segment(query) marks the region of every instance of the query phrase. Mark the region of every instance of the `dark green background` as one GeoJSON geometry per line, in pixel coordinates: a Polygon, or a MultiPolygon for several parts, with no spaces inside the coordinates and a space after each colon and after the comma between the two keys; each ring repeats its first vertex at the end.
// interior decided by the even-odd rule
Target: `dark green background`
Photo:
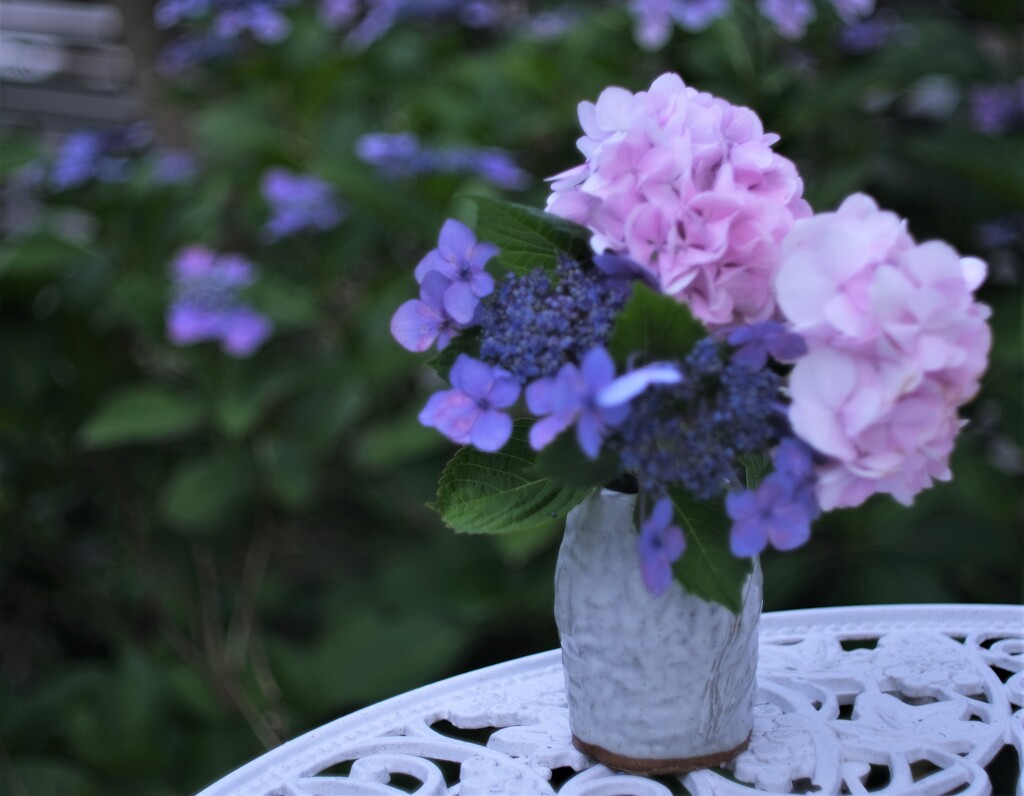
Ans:
{"type": "MultiPolygon", "coordinates": [[[[979,295],[993,308],[996,349],[953,460],[955,480],[921,495],[910,510],[883,499],[823,518],[805,550],[764,556],[767,609],[892,602],[1019,602],[1022,593],[1022,390],[1021,241],[1001,250],[982,249],[976,225],[1024,209],[1024,136],[1018,131],[990,137],[972,130],[966,92],[972,84],[1007,83],[1021,76],[1021,12],[1015,3],[879,3],[905,23],[895,43],[867,55],[846,56],[834,45],[839,22],[824,2],[805,41],[787,45],[740,0],[735,13],[698,36],[679,31],[660,53],[638,50],[627,13],[617,4],[581,3],[578,22],[559,40],[541,43],[513,31],[472,31],[453,24],[401,25],[364,53],[346,53],[303,4],[294,10],[294,34],[281,46],[251,47],[238,59],[167,86],[150,100],[165,139],[184,139],[204,157],[202,175],[186,186],[157,187],[141,166],[127,185],[93,185],[47,198],[40,228],[5,240],[0,263],[0,792],[15,794],[179,794],[196,790],[272,745],[368,703],[452,673],[555,646],[551,585],[557,533],[531,538],[455,537],[425,508],[451,447],[414,418],[434,385],[421,359],[400,350],[387,333],[390,314],[415,291],[412,270],[448,216],[473,220],[465,194],[497,194],[482,180],[445,174],[389,183],[355,158],[352,143],[363,132],[412,130],[430,144],[509,148],[537,181],[515,200],[543,207],[543,178],[578,163],[576,105],[612,83],[642,90],[662,71],[677,70],[688,83],[756,109],[805,178],[807,198],[820,211],[860,189],[906,217],[917,239],[940,237],[993,262],[992,276],[979,295]],[[164,336],[168,263],[181,246],[195,241],[252,257],[264,276],[249,298],[278,324],[274,338],[250,360],[230,360],[211,344],[175,349],[164,336]],[[322,175],[343,195],[349,216],[336,230],[261,245],[258,230],[268,214],[257,188],[262,171],[275,163],[322,175]],[[922,80],[937,74],[961,97],[948,114],[932,117],[914,111],[922,80]],[[61,231],[68,212],[89,217],[84,238],[61,231]]],[[[35,137],[5,131],[1,165],[6,179],[37,154],[35,137]]]]}

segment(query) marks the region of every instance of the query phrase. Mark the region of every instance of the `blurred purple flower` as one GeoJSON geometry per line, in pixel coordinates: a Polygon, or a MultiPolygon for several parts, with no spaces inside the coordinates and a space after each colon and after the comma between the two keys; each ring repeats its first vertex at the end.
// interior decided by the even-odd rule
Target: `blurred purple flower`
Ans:
{"type": "Polygon", "coordinates": [[[262,194],[273,212],[263,229],[269,240],[275,241],[304,230],[327,230],[336,226],[344,216],[331,185],[316,176],[296,174],[286,169],[278,167],[268,170],[263,176],[261,184],[262,194]]]}
{"type": "Polygon", "coordinates": [[[324,26],[331,30],[337,29],[346,26],[358,16],[360,9],[360,0],[321,0],[318,10],[318,15],[324,26]]]}
{"type": "Polygon", "coordinates": [[[239,291],[255,281],[253,265],[238,254],[218,254],[200,245],[194,245],[183,250],[172,264],[173,298],[167,313],[167,335],[173,344],[181,346],[209,340],[218,340],[223,351],[231,356],[242,358],[251,356],[271,334],[273,326],[269,318],[240,301],[239,291]]]}
{"type": "Polygon", "coordinates": [[[841,18],[847,22],[852,22],[854,19],[868,17],[875,11],[875,0],[830,0],[832,5],[841,18]]]}
{"type": "Polygon", "coordinates": [[[840,49],[847,53],[855,55],[865,54],[880,49],[891,41],[893,37],[903,31],[903,25],[893,20],[880,17],[876,17],[867,20],[845,24],[839,32],[838,43],[840,49]]]}
{"type": "Polygon", "coordinates": [[[465,354],[460,354],[450,371],[449,378],[453,388],[433,394],[418,417],[423,426],[436,428],[455,443],[472,445],[485,452],[493,452],[502,448],[511,435],[513,424],[510,414],[499,410],[512,406],[519,397],[520,386],[505,369],[490,366],[465,354]]]}
{"type": "Polygon", "coordinates": [[[769,543],[778,550],[791,550],[801,545],[809,539],[811,519],[805,508],[795,497],[792,480],[782,473],[776,472],[765,478],[756,491],[743,490],[729,492],[726,497],[726,510],[733,523],[730,535],[730,547],[734,555],[743,557],[756,555],[762,552],[769,543]]]}
{"type": "Polygon", "coordinates": [[[673,506],[668,498],[661,498],[656,503],[649,517],[642,523],[640,533],[636,544],[641,563],[641,573],[648,590],[657,597],[666,590],[672,581],[672,564],[682,556],[685,550],[685,538],[681,529],[672,523],[673,515],[673,506]]]}
{"type": "Polygon", "coordinates": [[[260,43],[271,44],[283,41],[290,34],[291,24],[285,16],[269,4],[256,2],[247,6],[221,12],[214,21],[213,28],[214,34],[220,38],[233,39],[247,31],[260,43]]]}
{"type": "Polygon", "coordinates": [[[154,6],[153,16],[155,24],[159,28],[164,29],[176,26],[187,20],[199,19],[210,11],[211,0],[162,0],[154,6]]]}
{"type": "Polygon", "coordinates": [[[408,350],[418,352],[426,351],[436,342],[439,351],[444,349],[455,335],[467,325],[456,322],[444,308],[444,295],[452,281],[436,271],[431,271],[425,275],[421,285],[420,298],[407,301],[401,305],[392,318],[390,328],[392,334],[396,341],[408,350]]]}
{"type": "Polygon", "coordinates": [[[83,186],[95,179],[102,182],[121,182],[127,179],[131,163],[130,156],[144,147],[152,140],[152,132],[147,124],[137,123],[104,131],[82,130],[71,132],[62,139],[50,170],[49,183],[54,190],[61,191],[83,186]]]}
{"type": "Polygon", "coordinates": [[[153,178],[158,184],[169,185],[182,184],[190,181],[197,176],[199,169],[196,159],[192,154],[183,150],[173,149],[166,149],[156,153],[153,165],[153,178]]]}
{"type": "Polygon", "coordinates": [[[103,135],[97,132],[84,130],[69,133],[62,141],[50,173],[49,181],[51,186],[58,191],[80,187],[93,179],[96,175],[97,163],[102,155],[104,148],[103,135]]]}
{"type": "Polygon", "coordinates": [[[631,0],[629,7],[635,21],[634,38],[643,49],[656,50],[663,46],[671,36],[673,23],[690,32],[701,32],[718,19],[728,14],[730,9],[730,0],[631,0]]]}
{"type": "Polygon", "coordinates": [[[555,376],[539,379],[529,384],[526,393],[528,407],[533,414],[546,416],[536,422],[530,432],[530,445],[536,450],[541,450],[553,441],[556,436],[575,423],[577,440],[582,451],[591,459],[597,459],[607,427],[621,423],[629,413],[628,405],[606,407],[599,405],[598,394],[615,379],[615,365],[609,353],[598,345],[584,356],[579,367],[571,363],[564,364],[555,376]]]}
{"type": "Polygon", "coordinates": [[[975,228],[975,236],[979,244],[986,249],[993,249],[1010,248],[1024,240],[1024,214],[1010,214],[977,224],[975,228]]]}
{"type": "Polygon", "coordinates": [[[157,70],[166,77],[174,77],[194,67],[209,63],[227,60],[237,55],[242,46],[237,40],[225,39],[205,34],[189,34],[169,43],[162,48],[157,59],[157,70]]]}
{"type": "Polygon", "coordinates": [[[475,149],[471,148],[432,149],[423,146],[416,135],[406,132],[397,134],[379,133],[367,133],[356,140],[355,149],[357,157],[364,162],[377,168],[388,178],[397,179],[432,173],[474,173],[496,186],[511,190],[522,189],[530,183],[530,176],[515,164],[513,159],[508,153],[496,148],[475,149]]]}
{"type": "Polygon", "coordinates": [[[816,17],[816,12],[812,0],[758,0],[758,8],[761,14],[771,22],[780,36],[790,40],[797,40],[803,37],[807,27],[816,17]]]}
{"type": "Polygon", "coordinates": [[[480,299],[490,294],[494,288],[494,280],[485,269],[487,262],[500,252],[494,244],[478,241],[470,229],[456,219],[448,219],[442,227],[438,241],[438,247],[427,254],[415,268],[416,280],[421,284],[429,273],[438,272],[450,282],[443,295],[444,311],[459,324],[470,323],[477,310],[480,299]]]}
{"type": "Polygon", "coordinates": [[[1024,118],[1024,80],[1013,86],[1005,85],[978,85],[971,88],[969,92],[971,121],[976,130],[986,135],[997,136],[1007,132],[1019,121],[1024,118]]]}
{"type": "Polygon", "coordinates": [[[759,370],[765,366],[769,355],[778,362],[790,363],[807,353],[807,345],[800,336],[787,330],[779,321],[764,321],[734,329],[727,338],[727,342],[736,348],[731,358],[732,362],[746,366],[754,370],[759,370]]]}

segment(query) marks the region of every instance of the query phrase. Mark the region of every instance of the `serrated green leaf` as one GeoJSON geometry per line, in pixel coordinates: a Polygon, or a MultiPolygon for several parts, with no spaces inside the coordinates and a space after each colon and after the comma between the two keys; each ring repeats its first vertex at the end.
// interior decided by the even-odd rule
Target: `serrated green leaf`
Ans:
{"type": "Polygon", "coordinates": [[[577,258],[589,257],[591,253],[588,242],[590,234],[586,229],[563,219],[523,205],[505,202],[490,198],[474,196],[478,211],[476,234],[478,239],[496,244],[502,250],[493,262],[499,267],[520,274],[526,273],[539,266],[551,272],[557,267],[559,252],[577,258]]]}
{"type": "Polygon", "coordinates": [[[85,423],[78,435],[84,447],[95,449],[127,444],[160,441],[187,434],[200,426],[204,416],[203,408],[189,396],[151,385],[137,385],[122,390],[109,398],[85,423]]]}
{"type": "Polygon", "coordinates": [[[675,575],[687,591],[710,602],[715,602],[738,614],[742,607],[742,594],[743,586],[752,569],[752,559],[735,557],[729,549],[728,536],[730,522],[721,500],[713,501],[697,501],[680,490],[670,490],[670,496],[686,537],[686,552],[674,566],[675,575]]]}
{"type": "Polygon", "coordinates": [[[429,506],[439,512],[447,525],[458,532],[471,533],[506,533],[536,528],[562,518],[590,493],[593,489],[564,487],[540,472],[535,465],[535,455],[528,443],[528,421],[516,420],[511,440],[498,453],[484,453],[468,446],[461,448],[445,468],[438,489],[438,499],[429,506]]]}
{"type": "Polygon", "coordinates": [[[692,315],[687,306],[638,282],[633,285],[632,294],[616,321],[609,343],[609,348],[616,361],[623,366],[632,354],[642,353],[654,358],[678,359],[685,355],[697,340],[706,334],[704,328],[692,315]]]}
{"type": "Polygon", "coordinates": [[[574,430],[570,429],[562,433],[537,455],[537,468],[540,473],[567,487],[580,488],[590,488],[602,486],[613,480],[620,472],[618,457],[606,449],[596,460],[589,459],[580,448],[574,430]]]}

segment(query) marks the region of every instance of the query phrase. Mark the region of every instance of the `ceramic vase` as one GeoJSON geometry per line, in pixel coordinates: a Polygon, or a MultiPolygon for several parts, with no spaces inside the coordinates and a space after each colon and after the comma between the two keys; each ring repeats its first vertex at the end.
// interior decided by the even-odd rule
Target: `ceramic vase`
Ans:
{"type": "Polygon", "coordinates": [[[635,495],[600,489],[569,513],[557,563],[555,583],[555,617],[559,632],[573,740],[578,748],[610,768],[651,775],[682,772],[721,764],[741,753],[749,741],[756,682],[758,627],[762,601],[762,576],[757,563],[744,586],[742,608],[739,614],[688,593],[676,579],[662,595],[652,596],[643,582],[636,544],[635,495]]]}

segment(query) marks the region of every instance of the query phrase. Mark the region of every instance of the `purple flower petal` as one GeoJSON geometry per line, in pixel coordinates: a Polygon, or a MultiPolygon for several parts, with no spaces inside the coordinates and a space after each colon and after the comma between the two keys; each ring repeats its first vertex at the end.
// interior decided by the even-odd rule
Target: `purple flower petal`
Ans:
{"type": "Polygon", "coordinates": [[[500,249],[495,244],[488,242],[479,242],[476,245],[468,261],[469,267],[474,271],[481,271],[486,265],[489,260],[500,253],[500,249]]]}
{"type": "Polygon", "coordinates": [[[733,524],[730,534],[730,550],[736,557],[748,557],[760,554],[766,548],[768,537],[767,532],[763,525],[755,519],[749,519],[733,524]]]}
{"type": "Polygon", "coordinates": [[[472,430],[481,413],[479,406],[469,396],[457,390],[449,390],[444,393],[445,397],[437,406],[433,419],[435,427],[443,434],[453,441],[460,444],[470,443],[472,430]]]}
{"type": "Polygon", "coordinates": [[[491,406],[497,408],[506,408],[512,405],[518,400],[521,390],[520,385],[505,371],[496,367],[493,372],[494,380],[489,393],[488,399],[491,406]]]}
{"type": "Polygon", "coordinates": [[[603,408],[621,407],[642,393],[650,386],[656,384],[675,384],[682,381],[682,377],[679,371],[675,366],[665,363],[653,363],[625,374],[618,378],[599,391],[597,395],[597,404],[603,408]]]}
{"type": "Polygon", "coordinates": [[[427,253],[421,260],[416,267],[414,273],[416,279],[418,283],[422,283],[428,273],[437,272],[449,279],[454,278],[455,274],[454,264],[445,259],[436,248],[427,253]]]}
{"type": "Polygon", "coordinates": [[[773,512],[772,519],[767,525],[768,537],[774,547],[781,551],[794,549],[806,543],[810,536],[810,519],[803,507],[796,503],[791,503],[778,508],[773,512]]]}
{"type": "Polygon", "coordinates": [[[493,380],[493,372],[490,366],[466,354],[460,354],[456,360],[449,374],[449,380],[453,386],[471,398],[477,400],[486,399],[491,388],[493,380]]]}
{"type": "Polygon", "coordinates": [[[390,330],[395,340],[406,349],[415,352],[421,352],[430,348],[438,338],[441,332],[443,317],[427,303],[418,299],[411,299],[400,306],[391,319],[390,330]]]}
{"type": "Polygon", "coordinates": [[[476,310],[479,300],[473,292],[469,283],[465,281],[455,281],[450,284],[444,294],[444,307],[446,312],[457,322],[461,324],[468,324],[472,319],[476,310]]]}
{"type": "Polygon", "coordinates": [[[438,242],[438,249],[444,258],[454,263],[467,262],[471,259],[477,243],[474,233],[464,224],[454,219],[448,219],[442,227],[438,242]]]}
{"type": "Polygon", "coordinates": [[[571,425],[572,419],[553,415],[549,416],[537,421],[530,429],[529,439],[531,447],[538,452],[551,443],[554,439],[571,425]]]}
{"type": "Polygon", "coordinates": [[[250,357],[270,335],[273,327],[269,319],[256,311],[245,309],[238,309],[229,319],[225,319],[225,328],[221,338],[221,344],[224,351],[232,356],[241,357],[250,357]]]}
{"type": "Polygon", "coordinates": [[[511,417],[505,413],[494,410],[486,410],[481,413],[472,428],[470,440],[475,447],[486,452],[493,452],[499,450],[507,441],[511,435],[513,425],[511,417]]]}
{"type": "Polygon", "coordinates": [[[576,427],[578,444],[586,456],[592,460],[597,458],[600,452],[603,435],[603,424],[596,413],[581,413],[577,420],[576,427]]]}
{"type": "Polygon", "coordinates": [[[604,387],[615,378],[615,364],[607,350],[599,346],[587,352],[580,365],[580,372],[589,392],[595,392],[604,387]]]}
{"type": "Polygon", "coordinates": [[[527,385],[525,397],[529,411],[536,415],[545,415],[554,412],[554,396],[555,378],[548,377],[535,380],[527,385]]]}

